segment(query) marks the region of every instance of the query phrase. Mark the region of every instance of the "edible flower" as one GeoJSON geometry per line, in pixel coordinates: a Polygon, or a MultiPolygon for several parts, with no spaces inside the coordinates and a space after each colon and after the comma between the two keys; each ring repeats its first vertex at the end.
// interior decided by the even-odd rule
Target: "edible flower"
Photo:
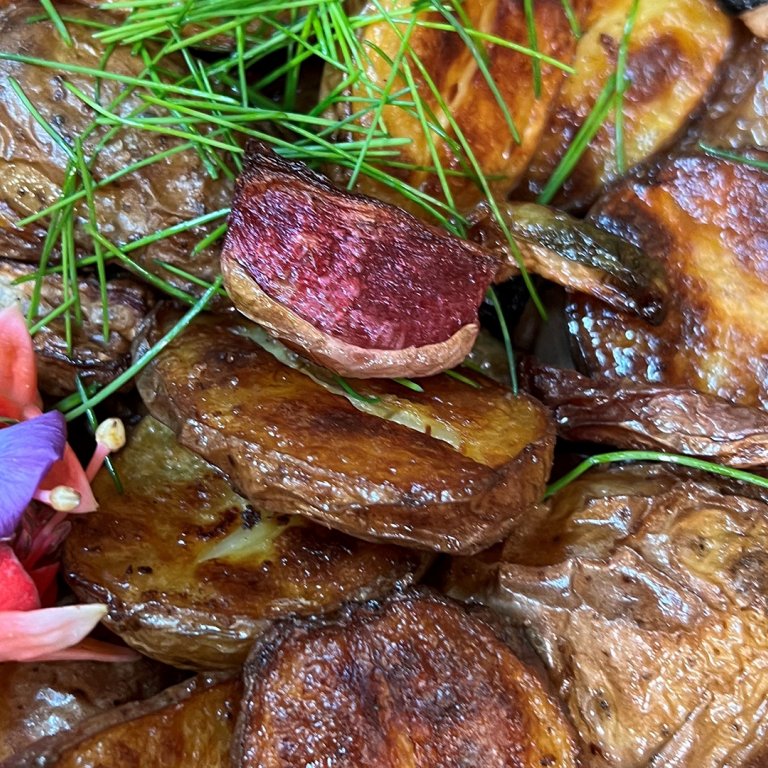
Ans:
{"type": "Polygon", "coordinates": [[[136,658],[132,651],[85,638],[106,613],[106,606],[98,604],[55,606],[56,597],[57,551],[69,529],[68,514],[89,512],[96,509],[96,502],[88,478],[94,476],[109,451],[120,447],[124,439],[122,424],[117,420],[109,420],[101,432],[94,457],[86,473],[66,440],[66,424],[62,415],[55,411],[44,413],[38,389],[34,348],[23,316],[16,306],[0,311],[0,661],[72,659],[123,660],[136,658]]]}

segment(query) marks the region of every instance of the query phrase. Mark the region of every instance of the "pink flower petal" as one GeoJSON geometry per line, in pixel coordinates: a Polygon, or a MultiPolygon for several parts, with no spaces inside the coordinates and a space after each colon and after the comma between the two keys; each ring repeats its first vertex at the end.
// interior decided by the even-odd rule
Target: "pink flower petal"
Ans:
{"type": "MultiPolygon", "coordinates": [[[[20,407],[33,404],[40,408],[41,402],[37,388],[37,370],[33,344],[27,328],[24,316],[16,305],[0,310],[0,395],[6,400],[12,401],[20,407]]],[[[19,416],[12,414],[2,414],[15,418],[19,416]]]]}
{"type": "MultiPolygon", "coordinates": [[[[40,607],[40,600],[37,588],[33,579],[25,570],[8,544],[0,544],[0,611],[29,611],[40,607]]],[[[0,625],[0,634],[4,631],[0,625]]]]}
{"type": "Polygon", "coordinates": [[[84,639],[106,613],[107,607],[101,604],[87,604],[26,611],[0,611],[0,662],[11,661],[43,660],[72,646],[84,639]]]}
{"type": "Polygon", "coordinates": [[[87,638],[79,643],[69,648],[46,655],[45,661],[78,661],[82,660],[104,662],[132,662],[141,658],[141,654],[127,647],[104,642],[90,638],[87,638]]]}

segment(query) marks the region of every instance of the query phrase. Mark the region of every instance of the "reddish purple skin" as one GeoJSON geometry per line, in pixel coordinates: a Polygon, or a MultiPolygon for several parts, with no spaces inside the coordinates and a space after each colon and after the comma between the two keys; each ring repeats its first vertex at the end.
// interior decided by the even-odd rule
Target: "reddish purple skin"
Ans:
{"type": "Polygon", "coordinates": [[[476,322],[478,309],[495,273],[495,261],[478,247],[423,223],[403,210],[366,197],[343,192],[299,163],[288,163],[272,153],[258,149],[238,182],[222,258],[235,259],[269,297],[286,307],[324,333],[355,346],[370,349],[396,349],[444,342],[466,324],[476,322]]]}

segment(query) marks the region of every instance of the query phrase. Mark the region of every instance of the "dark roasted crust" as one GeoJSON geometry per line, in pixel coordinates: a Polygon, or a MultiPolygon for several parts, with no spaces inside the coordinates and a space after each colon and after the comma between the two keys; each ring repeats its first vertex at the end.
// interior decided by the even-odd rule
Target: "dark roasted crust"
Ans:
{"type": "Polygon", "coordinates": [[[625,379],[619,380],[590,379],[573,371],[555,369],[543,366],[530,366],[528,373],[528,388],[553,410],[559,436],[569,440],[602,443],[622,449],[644,449],[688,454],[718,461],[736,467],[755,467],[768,466],[768,413],[758,408],[736,405],[717,397],[688,389],[637,383],[625,379]]]}
{"type": "Polygon", "coordinates": [[[177,666],[208,670],[240,667],[254,638],[279,618],[336,611],[345,601],[381,597],[396,586],[413,583],[430,561],[430,556],[389,545],[370,544],[294,517],[276,518],[260,512],[234,493],[215,469],[178,444],[170,430],[149,417],[138,426],[115,461],[116,470],[126,481],[126,490],[120,494],[106,471],[97,477],[93,487],[100,509],[72,520],[72,530],[65,543],[64,574],[80,599],[107,603],[110,611],[103,622],[137,650],[177,666]],[[238,536],[241,543],[228,551],[222,547],[238,536]]]}
{"type": "MultiPolygon", "coordinates": [[[[14,223],[59,200],[69,158],[38,126],[10,86],[10,77],[15,78],[47,122],[55,126],[66,142],[84,134],[96,116],[62,85],[62,75],[54,70],[4,60],[0,64],[0,123],[3,135],[3,151],[0,160],[0,256],[38,263],[49,223],[44,219],[19,230],[14,223]]],[[[96,224],[103,235],[118,246],[228,206],[232,188],[227,179],[212,180],[196,150],[188,149],[126,175],[114,183],[95,189],[96,224]]],[[[40,5],[32,0],[0,3],[0,36],[2,51],[98,69],[103,67],[106,48],[93,38],[90,25],[69,24],[73,47],[68,47],[49,20],[27,23],[30,16],[40,17],[40,5]]],[[[218,272],[218,249],[212,247],[191,257],[192,248],[217,224],[208,224],[162,239],[129,255],[145,269],[192,292],[201,290],[157,265],[155,259],[167,262],[211,282],[218,272]]],[[[140,160],[181,144],[184,140],[125,126],[99,152],[90,169],[95,180],[101,180],[140,160]]],[[[110,53],[105,68],[116,73],[136,77],[145,69],[144,59],[119,46],[110,53]]],[[[59,14],[109,26],[116,21],[112,14],[83,6],[57,3],[59,14]]],[[[81,225],[88,220],[84,201],[75,211],[75,245],[79,256],[93,253],[93,244],[81,225]]],[[[102,79],[100,86],[100,101],[107,106],[125,89],[120,83],[102,79]]],[[[87,94],[94,92],[95,80],[87,75],[67,72],[65,80],[87,94]]],[[[83,152],[89,158],[110,128],[100,126],[84,141],[83,152]]],[[[125,116],[143,104],[137,96],[129,96],[120,101],[119,113],[125,116]]],[[[172,70],[179,65],[170,57],[161,63],[172,70]]]]}
{"type": "MultiPolygon", "coordinates": [[[[83,384],[105,384],[123,372],[131,363],[131,347],[138,325],[146,317],[154,303],[154,297],[148,287],[128,277],[113,278],[107,281],[107,299],[109,307],[110,336],[106,345],[103,340],[102,301],[98,281],[95,277],[78,279],[79,298],[83,321],[81,325],[73,324],[71,352],[67,350],[64,320],[60,317],[49,322],[34,335],[33,340],[36,356],[40,389],[47,395],[61,396],[71,393],[75,388],[75,377],[79,376],[83,384]]],[[[0,308],[16,302],[26,314],[35,286],[35,280],[15,283],[18,279],[33,275],[37,268],[29,264],[0,259],[0,308]]],[[[63,290],[61,277],[54,274],[45,277],[42,282],[38,315],[41,319],[63,302],[63,290]]]]}
{"type": "MultiPolygon", "coordinates": [[[[607,194],[589,214],[598,226],[633,241],[664,267],[670,286],[670,306],[665,320],[656,328],[586,297],[573,297],[568,310],[570,322],[586,372],[614,379],[627,378],[674,387],[691,388],[743,405],[768,407],[768,321],[764,312],[768,295],[768,173],[742,163],[723,160],[696,153],[684,153],[637,171],[607,194]]],[[[746,154],[764,162],[768,153],[755,151],[746,154]]]]}
{"type": "Polygon", "coordinates": [[[477,310],[496,270],[496,260],[479,247],[417,220],[405,211],[373,199],[341,191],[302,164],[281,159],[264,144],[250,144],[247,164],[237,183],[222,258],[225,285],[240,310],[321,363],[349,376],[425,375],[451,366],[468,353],[477,332],[477,310]]]}
{"type": "Polygon", "coordinates": [[[472,766],[530,768],[575,766],[576,755],[569,727],[534,675],[517,659],[492,626],[453,603],[427,592],[397,594],[381,602],[352,606],[331,620],[283,624],[254,648],[244,671],[245,693],[233,745],[233,764],[246,768],[296,768],[320,763],[338,768],[365,766],[372,768],[407,765],[417,768],[472,766]]]}
{"type": "MultiPolygon", "coordinates": [[[[255,506],[276,513],[296,513],[364,539],[451,552],[475,552],[499,540],[540,496],[549,473],[555,432],[547,412],[529,397],[514,398],[502,388],[484,379],[479,391],[444,376],[433,382],[423,396],[409,395],[438,420],[446,420],[472,444],[473,459],[434,437],[358,410],[345,398],[327,391],[306,376],[287,367],[237,332],[237,325],[213,318],[197,321],[142,372],[137,386],[150,412],[174,430],[181,443],[219,467],[255,506]],[[485,424],[489,414],[511,419],[501,430],[485,424]]],[[[177,316],[161,313],[149,337],[150,342],[177,316]]]]}
{"type": "Polygon", "coordinates": [[[88,719],[72,731],[45,738],[0,764],[0,768],[76,768],[80,766],[113,766],[123,768],[178,768],[182,766],[204,766],[208,768],[228,768],[228,754],[234,726],[234,716],[241,689],[239,682],[222,675],[201,675],[167,689],[149,700],[124,705],[88,719]]]}

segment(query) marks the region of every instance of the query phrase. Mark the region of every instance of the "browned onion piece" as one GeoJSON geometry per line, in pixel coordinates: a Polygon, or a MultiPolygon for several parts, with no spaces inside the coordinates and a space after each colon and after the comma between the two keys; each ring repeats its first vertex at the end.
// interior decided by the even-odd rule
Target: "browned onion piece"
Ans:
{"type": "Polygon", "coordinates": [[[237,183],[222,260],[226,288],[240,311],[316,361],[347,377],[427,376],[458,364],[469,353],[478,331],[477,310],[496,272],[496,260],[480,247],[425,224],[403,210],[374,199],[341,191],[301,163],[283,160],[262,144],[251,144],[244,171],[237,183]]]}
{"type": "Polygon", "coordinates": [[[620,448],[644,449],[679,452],[713,459],[735,467],[755,467],[768,465],[768,413],[758,408],[736,405],[715,396],[689,389],[619,380],[591,379],[571,370],[532,366],[529,377],[532,390],[554,411],[559,435],[568,439],[607,443],[620,448]]]}

